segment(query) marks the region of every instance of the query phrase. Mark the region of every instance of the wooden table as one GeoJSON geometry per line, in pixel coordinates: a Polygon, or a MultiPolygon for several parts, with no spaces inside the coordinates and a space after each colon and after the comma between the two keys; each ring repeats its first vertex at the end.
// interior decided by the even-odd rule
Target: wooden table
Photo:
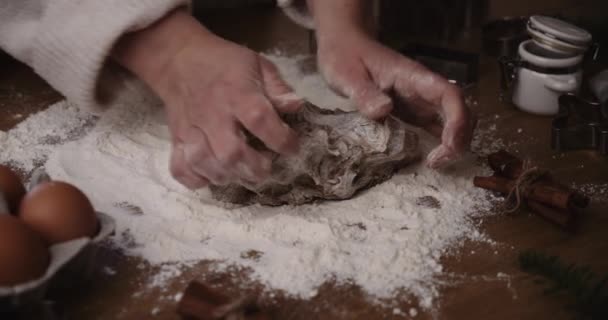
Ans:
{"type": "MultiPolygon", "coordinates": [[[[521,250],[532,248],[559,255],[566,261],[590,265],[593,270],[604,273],[608,272],[608,199],[594,202],[583,218],[579,231],[575,234],[564,233],[536,216],[526,213],[511,216],[499,215],[484,220],[481,227],[498,245],[467,243],[457,252],[442,259],[447,279],[451,284],[442,289],[435,316],[440,319],[568,319],[573,317],[563,306],[572,300],[565,296],[544,296],[542,286],[533,282],[533,277],[518,271],[517,256],[521,250]],[[508,274],[508,280],[497,278],[498,273],[508,274]]],[[[260,288],[253,284],[241,289],[244,274],[214,274],[208,271],[209,263],[203,262],[187,270],[180,276],[170,281],[167,287],[145,290],[156,269],[137,259],[124,256],[119,252],[110,248],[102,248],[99,269],[91,280],[72,290],[56,293],[54,297],[72,319],[148,319],[175,319],[176,294],[182,291],[191,279],[204,277],[207,282],[216,285],[232,295],[241,292],[255,293],[260,288]],[[117,274],[110,275],[103,271],[104,266],[110,266],[117,274]]],[[[570,183],[608,183],[608,158],[586,151],[555,154],[549,147],[550,119],[525,114],[498,100],[498,73],[495,60],[482,56],[479,86],[473,91],[478,103],[475,108],[481,119],[498,116],[497,135],[506,141],[512,142],[509,150],[525,155],[552,170],[560,180],[570,183]],[[522,128],[526,134],[517,133],[517,128],[522,128]]],[[[322,286],[317,296],[307,302],[279,296],[272,301],[265,301],[266,306],[280,319],[383,319],[400,318],[392,314],[392,309],[384,309],[366,302],[364,294],[355,286],[339,286],[329,283],[322,286]]],[[[307,33],[292,24],[274,10],[263,10],[258,12],[236,12],[206,20],[218,33],[246,43],[255,49],[267,49],[279,42],[287,52],[307,52],[307,33]],[[222,24],[223,19],[241,22],[238,26],[222,24]]],[[[0,57],[0,129],[7,130],[34,113],[59,100],[61,96],[25,66],[5,56],[0,57]]],[[[415,306],[401,300],[400,309],[406,311],[415,306]]],[[[431,319],[433,314],[419,313],[416,319],[431,319]]],[[[473,51],[480,46],[468,45],[473,51]]]]}

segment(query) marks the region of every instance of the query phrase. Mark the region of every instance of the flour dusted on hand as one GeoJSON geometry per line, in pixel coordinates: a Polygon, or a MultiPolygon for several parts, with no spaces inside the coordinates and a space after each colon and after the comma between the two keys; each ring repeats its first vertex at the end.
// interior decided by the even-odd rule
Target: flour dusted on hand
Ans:
{"type": "MultiPolygon", "coordinates": [[[[265,205],[300,204],[309,203],[315,200],[342,200],[351,198],[359,191],[385,181],[391,177],[397,169],[404,167],[419,159],[418,136],[397,118],[390,116],[380,122],[368,119],[358,112],[346,112],[339,110],[323,110],[307,102],[297,113],[284,115],[283,119],[299,136],[300,150],[297,156],[283,156],[273,152],[271,176],[261,185],[251,185],[246,183],[223,186],[211,186],[212,195],[219,200],[241,204],[261,203],[265,205]]],[[[270,151],[258,141],[252,141],[254,146],[264,151],[270,151]]]]}
{"type": "MultiPolygon", "coordinates": [[[[480,237],[470,217],[486,210],[490,204],[485,191],[473,187],[471,177],[485,172],[471,161],[461,163],[444,172],[433,171],[420,164],[412,165],[402,170],[391,179],[361,193],[349,200],[297,206],[270,207],[254,205],[232,209],[212,198],[209,190],[190,192],[172,179],[169,172],[170,135],[158,101],[134,89],[124,94],[99,119],[85,137],[51,148],[29,153],[32,158],[47,159],[46,170],[52,177],[75,184],[89,195],[96,209],[114,216],[118,229],[111,241],[128,255],[138,256],[155,265],[172,262],[187,265],[202,260],[216,260],[218,271],[234,265],[249,268],[251,279],[260,282],[269,290],[282,290],[285,294],[306,298],[314,296],[319,286],[328,280],[357,284],[372,297],[387,298],[402,290],[418,298],[423,308],[431,307],[442,281],[435,280],[444,272],[440,258],[467,237],[480,237]],[[255,259],[248,259],[246,252],[258,252],[255,259]]],[[[317,73],[303,74],[299,68],[301,59],[277,56],[269,56],[298,93],[318,106],[353,110],[351,105],[331,92],[317,73]]],[[[65,124],[62,118],[78,118],[79,109],[62,107],[50,109],[30,118],[0,141],[1,150],[18,150],[32,142],[27,136],[47,135],[36,131],[55,132],[65,124]],[[65,111],[73,115],[54,116],[65,111]]],[[[428,152],[438,141],[419,131],[421,152],[428,152]]],[[[28,163],[33,160],[18,155],[16,162],[28,163]]],[[[169,275],[174,276],[182,268],[175,268],[169,275]]],[[[79,120],[68,123],[78,127],[79,120]]]]}

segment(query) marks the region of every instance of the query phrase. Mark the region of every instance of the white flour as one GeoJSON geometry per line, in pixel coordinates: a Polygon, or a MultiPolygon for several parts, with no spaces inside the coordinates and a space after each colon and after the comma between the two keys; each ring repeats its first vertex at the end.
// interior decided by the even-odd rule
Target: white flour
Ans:
{"type": "MultiPolygon", "coordinates": [[[[218,271],[234,265],[250,268],[252,278],[272,289],[303,298],[313,297],[318,287],[327,280],[356,283],[373,297],[388,299],[400,289],[415,295],[423,308],[431,308],[441,283],[434,279],[444,271],[439,259],[466,238],[478,240],[484,238],[476,229],[471,217],[485,213],[490,206],[487,193],[472,186],[472,176],[483,172],[472,157],[441,173],[418,165],[406,169],[392,179],[363,193],[351,200],[291,207],[272,208],[257,206],[230,208],[213,200],[207,191],[189,192],[174,181],[168,173],[169,138],[160,107],[155,100],[135,90],[128,90],[115,105],[100,117],[95,126],[84,138],[54,146],[39,145],[41,137],[55,135],[64,141],[74,127],[81,127],[89,115],[62,102],[41,113],[31,117],[0,140],[3,152],[0,162],[11,160],[27,171],[52,151],[45,166],[52,178],[68,181],[80,187],[89,195],[97,209],[114,216],[118,229],[113,241],[128,254],[142,257],[154,265],[176,262],[188,264],[201,260],[217,260],[218,271]],[[428,206],[436,203],[431,197],[438,201],[439,207],[428,206]]],[[[271,56],[284,75],[300,94],[321,106],[349,109],[349,104],[329,91],[317,74],[303,75],[298,68],[297,59],[271,56]]],[[[425,134],[421,139],[426,152],[437,142],[425,134]]],[[[170,267],[164,276],[177,276],[182,268],[170,267]]],[[[411,309],[408,314],[414,316],[417,310],[411,309]]]]}
{"type": "Polygon", "coordinates": [[[18,167],[26,172],[30,172],[36,166],[44,163],[49,154],[56,148],[55,145],[62,143],[68,140],[76,138],[83,133],[83,128],[92,123],[94,116],[89,112],[80,109],[72,104],[62,101],[51,106],[46,110],[30,116],[29,118],[7,133],[0,131],[0,163],[10,163],[18,167]]]}

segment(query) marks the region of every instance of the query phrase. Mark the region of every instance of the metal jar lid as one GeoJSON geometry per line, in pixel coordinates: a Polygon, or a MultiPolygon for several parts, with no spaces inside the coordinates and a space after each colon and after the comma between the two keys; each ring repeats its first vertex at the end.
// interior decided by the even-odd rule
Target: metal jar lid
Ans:
{"type": "Polygon", "coordinates": [[[588,31],[561,20],[549,16],[531,16],[526,27],[528,32],[537,44],[548,49],[564,53],[579,54],[584,53],[591,44],[592,36],[588,31]]]}

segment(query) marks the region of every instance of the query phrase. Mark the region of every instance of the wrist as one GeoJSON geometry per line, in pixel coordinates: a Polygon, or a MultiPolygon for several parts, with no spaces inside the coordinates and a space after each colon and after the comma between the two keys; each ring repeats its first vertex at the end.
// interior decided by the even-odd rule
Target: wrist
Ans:
{"type": "Polygon", "coordinates": [[[193,37],[210,37],[214,36],[183,9],[177,9],[153,24],[144,29],[125,34],[118,40],[111,53],[112,58],[141,79],[158,92],[157,86],[174,58],[190,42],[193,37]]]}
{"type": "Polygon", "coordinates": [[[357,34],[370,37],[374,37],[375,31],[375,25],[373,13],[373,1],[363,0],[306,0],[309,10],[314,18],[317,40],[320,44],[324,42],[330,43],[343,37],[353,34],[357,34]]]}

